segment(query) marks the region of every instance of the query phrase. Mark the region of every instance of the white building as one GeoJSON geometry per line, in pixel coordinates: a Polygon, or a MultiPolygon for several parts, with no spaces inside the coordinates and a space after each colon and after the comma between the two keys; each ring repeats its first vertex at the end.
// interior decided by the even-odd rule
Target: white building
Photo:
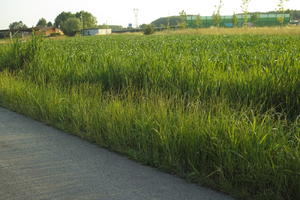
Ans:
{"type": "Polygon", "coordinates": [[[108,35],[112,33],[112,29],[103,29],[95,28],[91,28],[89,29],[84,29],[83,31],[83,35],[86,36],[101,35],[108,35]]]}

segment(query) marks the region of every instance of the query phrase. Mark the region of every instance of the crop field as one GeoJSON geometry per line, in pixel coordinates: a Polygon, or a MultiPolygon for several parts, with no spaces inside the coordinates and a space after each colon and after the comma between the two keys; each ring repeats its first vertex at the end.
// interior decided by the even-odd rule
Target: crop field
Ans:
{"type": "Polygon", "coordinates": [[[143,163],[178,175],[194,182],[220,190],[242,199],[300,199],[300,35],[291,34],[275,35],[246,34],[232,35],[166,34],[149,36],[129,35],[116,35],[105,37],[77,37],[58,40],[43,40],[37,37],[27,42],[18,42],[0,45],[0,105],[24,114],[93,142],[143,163]]]}

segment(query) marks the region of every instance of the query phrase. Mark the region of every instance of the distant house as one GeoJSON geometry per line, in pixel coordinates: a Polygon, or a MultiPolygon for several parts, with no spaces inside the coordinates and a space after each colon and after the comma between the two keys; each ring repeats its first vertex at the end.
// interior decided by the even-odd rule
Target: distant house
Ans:
{"type": "Polygon", "coordinates": [[[0,30],[0,39],[5,38],[9,38],[11,34],[9,30],[0,30]]]}
{"type": "Polygon", "coordinates": [[[43,27],[41,28],[37,27],[35,31],[36,36],[37,35],[50,36],[52,34],[58,34],[63,35],[63,33],[60,29],[53,27],[43,27]]]}
{"type": "Polygon", "coordinates": [[[31,35],[34,30],[33,28],[27,28],[23,29],[15,29],[11,30],[11,29],[0,30],[0,38],[5,38],[18,36],[16,37],[26,37],[31,35]]]}
{"type": "Polygon", "coordinates": [[[112,33],[112,29],[105,29],[95,28],[91,28],[89,29],[83,29],[82,32],[83,36],[87,36],[100,35],[108,35],[112,33]]]}

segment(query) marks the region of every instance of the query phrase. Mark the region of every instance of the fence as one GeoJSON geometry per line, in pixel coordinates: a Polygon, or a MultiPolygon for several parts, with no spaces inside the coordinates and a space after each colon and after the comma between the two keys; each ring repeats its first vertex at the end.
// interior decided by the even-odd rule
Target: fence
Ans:
{"type": "Polygon", "coordinates": [[[256,26],[260,27],[269,26],[277,26],[281,25],[280,19],[283,23],[285,25],[289,23],[290,21],[290,14],[249,14],[247,15],[240,14],[236,15],[236,19],[234,19],[234,16],[220,16],[219,20],[212,16],[187,16],[187,21],[188,27],[193,28],[201,27],[205,28],[213,26],[227,27],[231,27],[235,26],[240,27],[244,25],[246,16],[248,19],[248,26],[256,26]]]}

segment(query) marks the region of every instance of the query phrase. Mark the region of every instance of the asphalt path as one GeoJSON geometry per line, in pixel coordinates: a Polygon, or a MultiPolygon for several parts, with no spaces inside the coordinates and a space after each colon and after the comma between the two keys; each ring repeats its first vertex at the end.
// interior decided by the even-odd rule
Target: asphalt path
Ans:
{"type": "Polygon", "coordinates": [[[0,200],[231,200],[232,198],[221,193],[189,183],[182,179],[175,176],[164,173],[156,169],[139,164],[122,156],[89,143],[79,138],[63,132],[0,107],[0,200]]]}

